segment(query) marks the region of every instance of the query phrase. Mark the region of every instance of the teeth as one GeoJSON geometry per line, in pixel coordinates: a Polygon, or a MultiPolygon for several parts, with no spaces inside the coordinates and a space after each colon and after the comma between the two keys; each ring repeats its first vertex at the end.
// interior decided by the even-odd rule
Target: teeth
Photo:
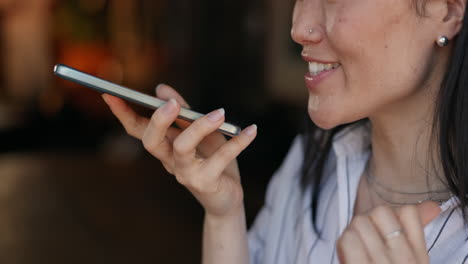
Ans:
{"type": "Polygon", "coordinates": [[[315,63],[311,62],[310,64],[309,62],[309,71],[310,73],[314,73],[318,71],[318,67],[317,63],[315,63]]]}
{"type": "Polygon", "coordinates": [[[317,75],[323,71],[327,70],[334,69],[340,66],[340,64],[338,63],[329,64],[325,64],[314,62],[309,62],[309,71],[313,76],[317,75]]]}
{"type": "Polygon", "coordinates": [[[318,67],[318,71],[320,72],[324,70],[324,66],[326,65],[322,64],[319,64],[318,67]]]}

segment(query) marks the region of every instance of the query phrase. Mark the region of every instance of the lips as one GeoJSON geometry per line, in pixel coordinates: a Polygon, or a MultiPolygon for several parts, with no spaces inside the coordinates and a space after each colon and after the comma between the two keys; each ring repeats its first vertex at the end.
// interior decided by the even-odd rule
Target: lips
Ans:
{"type": "Polygon", "coordinates": [[[320,60],[309,57],[303,56],[304,60],[308,62],[309,70],[305,76],[306,87],[307,86],[309,90],[313,91],[317,90],[317,86],[324,80],[333,74],[341,65],[339,62],[325,61],[320,60]]]}

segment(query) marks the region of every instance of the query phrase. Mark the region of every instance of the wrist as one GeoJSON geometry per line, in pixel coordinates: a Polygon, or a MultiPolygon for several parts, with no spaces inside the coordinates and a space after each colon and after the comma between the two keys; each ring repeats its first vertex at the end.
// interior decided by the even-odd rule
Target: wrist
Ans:
{"type": "Polygon", "coordinates": [[[241,203],[241,205],[235,208],[224,214],[213,214],[209,212],[205,211],[205,220],[208,220],[214,222],[220,222],[233,221],[231,220],[237,221],[241,218],[245,218],[245,211],[243,203],[241,203]]]}

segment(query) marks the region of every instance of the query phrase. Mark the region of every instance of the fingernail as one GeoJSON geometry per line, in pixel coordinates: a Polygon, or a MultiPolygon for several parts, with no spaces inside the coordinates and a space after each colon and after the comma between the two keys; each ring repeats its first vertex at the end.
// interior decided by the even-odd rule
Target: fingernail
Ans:
{"type": "Polygon", "coordinates": [[[155,89],[155,91],[159,91],[157,90],[166,84],[160,83],[162,84],[158,84],[155,89]]]}
{"type": "Polygon", "coordinates": [[[221,109],[216,110],[212,112],[207,115],[207,119],[211,121],[211,122],[215,122],[220,120],[225,115],[225,111],[222,107],[221,109]]]}
{"type": "Polygon", "coordinates": [[[171,98],[173,99],[170,99],[167,103],[166,102],[162,108],[162,112],[167,114],[172,113],[177,103],[175,99],[171,98]]]}
{"type": "Polygon", "coordinates": [[[243,130],[243,134],[244,133],[248,136],[252,136],[256,133],[257,129],[257,125],[254,124],[250,126],[243,130]]]}

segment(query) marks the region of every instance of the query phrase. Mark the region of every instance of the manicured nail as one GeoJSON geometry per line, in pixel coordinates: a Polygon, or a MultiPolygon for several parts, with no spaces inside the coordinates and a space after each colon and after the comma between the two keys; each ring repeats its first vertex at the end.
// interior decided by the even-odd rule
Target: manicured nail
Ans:
{"type": "Polygon", "coordinates": [[[221,109],[216,110],[212,112],[207,115],[207,119],[211,121],[211,122],[215,122],[220,120],[225,115],[225,111],[222,107],[221,109]]]}
{"type": "Polygon", "coordinates": [[[158,84],[155,89],[156,92],[159,91],[157,90],[166,84],[160,83],[162,84],[158,84]]]}
{"type": "Polygon", "coordinates": [[[162,108],[162,112],[168,114],[172,113],[177,103],[175,99],[171,98],[167,103],[166,102],[162,108]]]}
{"type": "Polygon", "coordinates": [[[257,129],[257,125],[253,124],[255,125],[252,125],[243,130],[243,134],[244,133],[248,136],[252,136],[256,133],[257,129]]]}

